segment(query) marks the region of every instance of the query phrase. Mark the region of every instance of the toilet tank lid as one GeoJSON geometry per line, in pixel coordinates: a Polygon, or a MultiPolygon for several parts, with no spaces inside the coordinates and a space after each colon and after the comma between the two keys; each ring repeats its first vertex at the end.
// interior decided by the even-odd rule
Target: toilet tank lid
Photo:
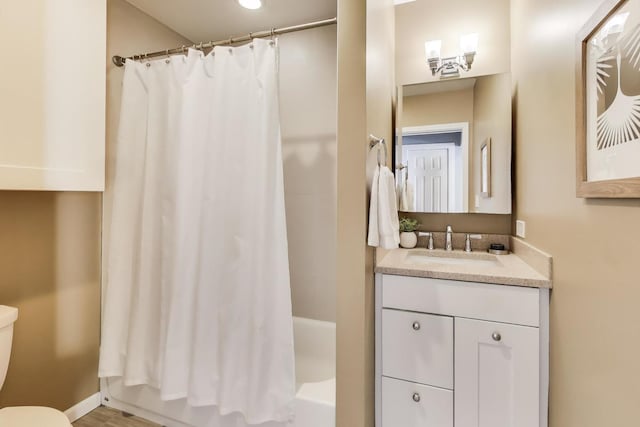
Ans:
{"type": "Polygon", "coordinates": [[[14,307],[0,305],[0,329],[10,325],[15,322],[18,316],[18,309],[14,307]]]}

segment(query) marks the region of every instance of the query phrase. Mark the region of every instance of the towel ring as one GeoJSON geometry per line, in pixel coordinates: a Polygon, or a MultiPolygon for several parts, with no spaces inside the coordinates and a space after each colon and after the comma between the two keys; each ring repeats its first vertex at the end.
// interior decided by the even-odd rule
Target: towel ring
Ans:
{"type": "Polygon", "coordinates": [[[378,146],[377,156],[378,166],[386,166],[387,152],[386,142],[385,142],[384,138],[380,138],[373,136],[375,135],[371,135],[369,136],[370,140],[370,149],[372,149],[377,146],[380,145],[382,146],[384,154],[384,161],[381,162],[380,157],[380,149],[378,146]]]}

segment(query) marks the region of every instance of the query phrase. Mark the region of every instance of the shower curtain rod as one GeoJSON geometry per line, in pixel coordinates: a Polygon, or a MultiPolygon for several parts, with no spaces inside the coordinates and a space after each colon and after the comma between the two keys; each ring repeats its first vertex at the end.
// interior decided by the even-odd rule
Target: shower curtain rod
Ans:
{"type": "Polygon", "coordinates": [[[191,48],[201,50],[212,48],[215,46],[228,45],[248,41],[257,38],[262,38],[304,30],[336,24],[338,18],[331,18],[325,20],[317,21],[304,24],[261,31],[245,34],[247,35],[216,41],[212,41],[205,43],[194,44],[190,46],[183,46],[176,48],[124,57],[116,55],[111,58],[113,62],[117,67],[122,67],[127,59],[136,60],[150,59],[156,57],[167,56],[175,54],[184,53],[187,48],[191,48]]]}

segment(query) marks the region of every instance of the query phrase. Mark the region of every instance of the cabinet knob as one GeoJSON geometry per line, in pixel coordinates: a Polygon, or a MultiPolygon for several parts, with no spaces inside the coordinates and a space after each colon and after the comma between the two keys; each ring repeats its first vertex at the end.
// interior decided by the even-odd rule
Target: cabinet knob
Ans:
{"type": "Polygon", "coordinates": [[[416,331],[420,330],[421,326],[419,322],[418,321],[414,321],[412,325],[413,329],[416,331]]]}
{"type": "Polygon", "coordinates": [[[498,332],[494,332],[492,335],[492,339],[497,342],[501,341],[501,334],[498,332]]]}
{"type": "Polygon", "coordinates": [[[419,393],[415,392],[417,393],[414,393],[412,397],[414,402],[420,402],[421,398],[419,394],[419,393]]]}

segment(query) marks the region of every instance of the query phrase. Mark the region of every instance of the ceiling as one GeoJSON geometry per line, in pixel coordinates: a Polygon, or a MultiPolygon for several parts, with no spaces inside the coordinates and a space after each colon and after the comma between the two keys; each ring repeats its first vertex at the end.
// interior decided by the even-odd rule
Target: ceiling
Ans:
{"type": "Polygon", "coordinates": [[[263,8],[256,10],[249,10],[242,7],[234,0],[127,0],[128,2],[188,39],[194,42],[217,40],[273,28],[300,24],[335,17],[337,12],[336,0],[263,0],[263,8]]]}

